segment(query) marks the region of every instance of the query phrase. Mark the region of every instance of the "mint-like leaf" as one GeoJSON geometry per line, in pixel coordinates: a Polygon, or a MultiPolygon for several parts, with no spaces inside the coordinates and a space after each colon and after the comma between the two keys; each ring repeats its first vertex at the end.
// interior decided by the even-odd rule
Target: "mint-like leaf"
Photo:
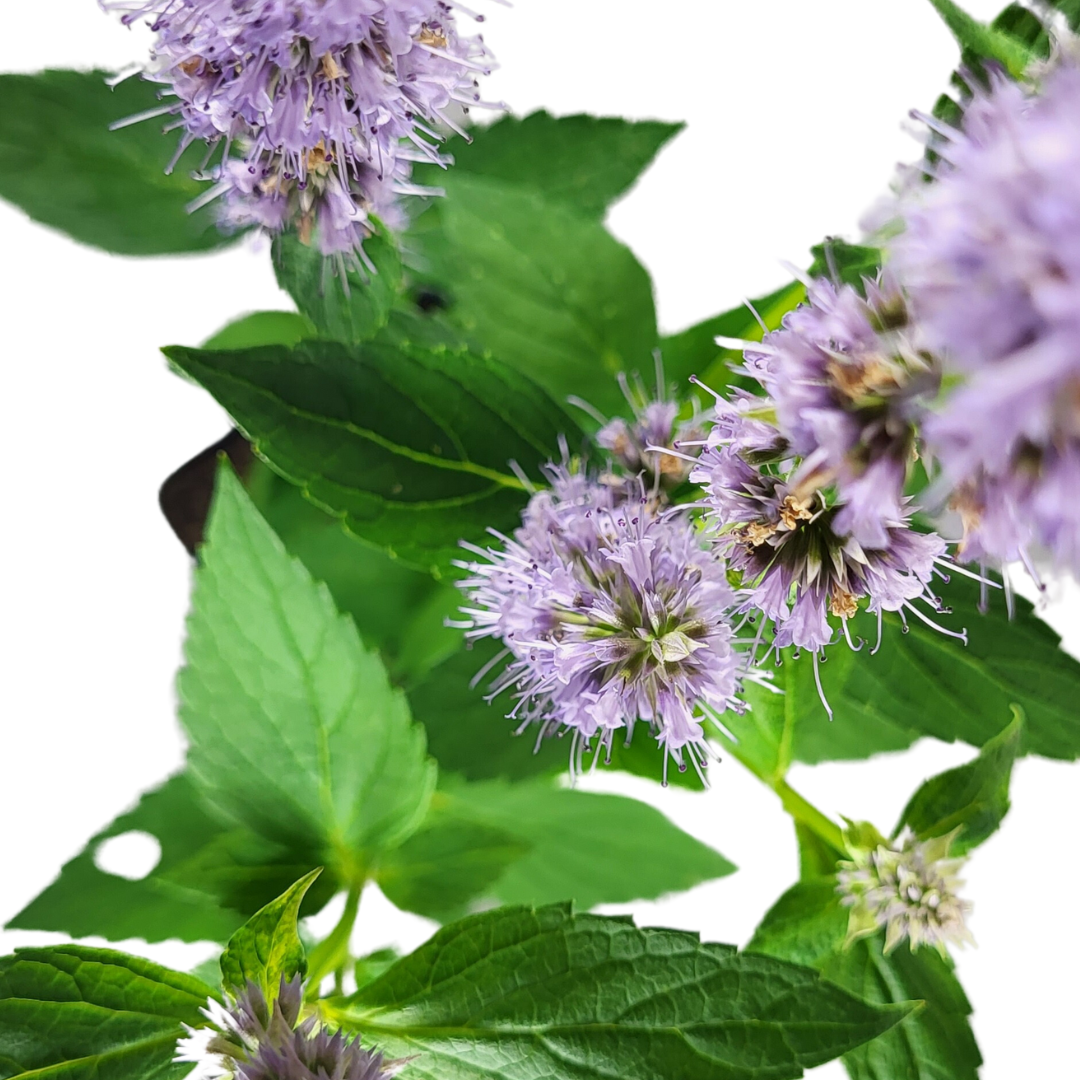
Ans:
{"type": "Polygon", "coordinates": [[[766,914],[746,950],[809,965],[820,971],[829,980],[879,1005],[920,999],[924,1006],[882,1036],[846,1054],[843,1062],[854,1080],[883,1080],[903,1077],[912,1080],[975,1080],[981,1059],[969,1022],[971,1007],[954,973],[952,964],[931,947],[912,952],[906,942],[886,956],[882,952],[882,935],[857,941],[845,949],[849,911],[839,903],[835,875],[808,879],[792,887],[766,914]]]}
{"type": "Polygon", "coordinates": [[[176,152],[178,134],[162,134],[162,120],[147,120],[111,132],[110,124],[161,106],[156,86],[138,79],[127,79],[113,89],[106,85],[107,73],[54,70],[32,75],[0,75],[0,197],[21,207],[32,219],[64,232],[82,243],[123,255],[153,255],[212,250],[232,240],[215,226],[213,207],[189,213],[188,205],[209,187],[190,178],[206,149],[192,146],[168,176],[164,170],[176,152]]]}
{"type": "Polygon", "coordinates": [[[469,904],[488,893],[511,864],[525,856],[530,848],[528,841],[511,831],[464,814],[457,802],[440,792],[435,794],[427,819],[409,839],[382,859],[376,873],[376,880],[384,894],[399,908],[445,922],[464,914],[469,904]]]}
{"type": "Polygon", "coordinates": [[[268,1003],[276,999],[282,980],[290,981],[297,975],[303,976],[307,969],[305,950],[298,933],[297,925],[300,906],[307,891],[322,871],[317,869],[307,874],[281,895],[254,914],[230,939],[220,961],[223,987],[234,995],[243,993],[249,981],[259,987],[268,1003]]]}
{"type": "Polygon", "coordinates": [[[307,341],[292,349],[278,347],[233,351],[203,351],[176,347],[165,350],[171,361],[216,397],[273,467],[340,518],[352,532],[426,570],[445,571],[460,554],[458,539],[484,540],[488,526],[512,529],[529,494],[509,463],[513,461],[529,475],[542,482],[541,466],[560,454],[559,439],[564,435],[576,446],[583,437],[572,418],[526,376],[490,358],[452,350],[382,342],[353,346],[307,341]]]}
{"type": "Polygon", "coordinates": [[[209,350],[243,349],[269,345],[294,346],[304,339],[316,336],[317,332],[313,324],[300,313],[284,311],[260,311],[243,316],[231,322],[209,338],[202,347],[209,350]]]}
{"type": "Polygon", "coordinates": [[[739,953],[731,946],[701,943],[696,934],[636,927],[630,919],[574,914],[567,905],[537,909],[508,908],[467,918],[446,928],[383,975],[331,1009],[333,1017],[393,1055],[417,1055],[409,1067],[412,1077],[445,1080],[531,1080],[539,1075],[556,1080],[674,1080],[789,1079],[888,1030],[910,1011],[908,1006],[875,1007],[826,982],[810,969],[767,957],[739,953]]]}
{"type": "Polygon", "coordinates": [[[420,276],[446,298],[448,317],[482,347],[541,385],[559,402],[574,394],[603,412],[625,411],[626,404],[614,378],[619,371],[653,371],[652,351],[658,341],[651,281],[635,257],[593,218],[521,186],[452,170],[443,180],[447,193],[418,220],[411,237],[422,257],[420,276]]]}
{"type": "MultiPolygon", "coordinates": [[[[541,110],[522,118],[507,115],[489,126],[472,128],[469,143],[459,137],[451,139],[444,149],[454,158],[454,175],[466,173],[536,189],[547,199],[568,205],[578,212],[599,218],[613,201],[626,192],[659,151],[673,137],[681,131],[684,124],[582,115],[556,118],[541,110]]],[[[426,183],[441,187],[445,180],[445,173],[433,167],[420,167],[416,174],[426,183]]]]}
{"type": "Polygon", "coordinates": [[[190,738],[189,769],[204,795],[228,815],[273,842],[310,853],[311,866],[326,864],[339,879],[358,884],[379,852],[407,838],[423,818],[434,782],[434,767],[425,754],[423,728],[412,722],[404,696],[392,688],[379,658],[363,649],[351,620],[338,614],[326,588],[315,583],[303,566],[291,558],[253,506],[230,467],[222,465],[196,580],[185,651],[187,663],[179,678],[180,718],[190,738]]]}
{"type": "Polygon", "coordinates": [[[184,1025],[199,1026],[206,1023],[200,1012],[213,991],[197,978],[172,971],[145,960],[108,949],[66,945],[46,948],[25,948],[0,959],[0,1068],[8,1080],[180,1080],[191,1070],[191,1063],[174,1062],[177,1040],[185,1035],[184,1025]]]}
{"type": "Polygon", "coordinates": [[[926,781],[914,795],[902,813],[895,833],[908,826],[920,839],[943,836],[962,826],[951,847],[952,854],[960,855],[979,845],[997,830],[1009,808],[1009,785],[1012,767],[1020,748],[1023,725],[1022,715],[1018,713],[1003,731],[985,744],[978,756],[970,763],[947,771],[926,781]]]}

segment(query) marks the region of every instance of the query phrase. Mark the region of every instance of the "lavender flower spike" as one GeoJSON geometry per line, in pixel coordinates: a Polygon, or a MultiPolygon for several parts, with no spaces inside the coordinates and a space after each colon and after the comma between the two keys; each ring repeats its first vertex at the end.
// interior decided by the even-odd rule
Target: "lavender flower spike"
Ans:
{"type": "Polygon", "coordinates": [[[976,88],[965,110],[963,131],[924,117],[939,136],[936,181],[907,196],[904,207],[905,230],[892,244],[891,259],[928,347],[940,354],[955,389],[925,426],[926,438],[966,528],[960,554],[975,561],[1005,562],[1039,548],[1048,551],[1056,565],[1080,574],[1080,372],[1080,137],[1080,65],[1064,52],[1037,88],[1023,87],[997,75],[987,90],[976,88]]]}
{"type": "Polygon", "coordinates": [[[468,598],[462,608],[468,638],[501,637],[510,663],[492,686],[492,696],[511,689],[518,700],[510,714],[524,727],[536,722],[541,737],[562,728],[573,731],[572,773],[580,772],[586,749],[611,750],[616,731],[625,731],[628,742],[639,719],[650,726],[668,758],[684,771],[687,757],[700,774],[708,753],[697,707],[704,705],[719,712],[736,706],[742,667],[727,614],[735,598],[722,561],[701,546],[691,520],[679,514],[655,515],[641,487],[637,499],[620,501],[612,489],[564,467],[550,467],[552,489],[535,494],[513,539],[495,534],[498,543],[486,549],[472,548],[477,560],[460,564],[472,575],[459,584],[468,598]]]}
{"type": "Polygon", "coordinates": [[[351,1039],[339,1031],[331,1033],[315,1015],[301,1022],[302,984],[299,975],[289,982],[283,978],[278,996],[269,1006],[261,989],[249,981],[245,992],[224,1006],[212,997],[203,1011],[210,1026],[188,1028],[188,1035],[178,1042],[175,1060],[194,1064],[186,1080],[327,1080],[389,1080],[405,1066],[405,1060],[390,1061],[376,1051],[364,1049],[358,1039],[351,1039]]]}
{"type": "Polygon", "coordinates": [[[195,140],[221,147],[220,163],[207,175],[216,182],[199,204],[221,198],[220,220],[225,227],[260,226],[273,233],[295,226],[304,242],[316,242],[324,255],[353,263],[379,220],[393,228],[403,223],[398,195],[424,192],[410,183],[411,161],[444,163],[433,124],[453,125],[450,107],[481,105],[474,78],[491,67],[482,39],[459,37],[450,3],[434,0],[98,0],[105,9],[120,10],[127,25],[144,16],[158,35],[146,77],[165,85],[163,112],[176,116],[169,128],[182,130],[176,158],[195,140]]]}

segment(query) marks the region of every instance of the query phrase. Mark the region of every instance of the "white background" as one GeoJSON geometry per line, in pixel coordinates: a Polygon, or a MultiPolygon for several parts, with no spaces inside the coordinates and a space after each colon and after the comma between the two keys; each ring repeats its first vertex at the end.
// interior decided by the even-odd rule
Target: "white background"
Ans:
{"type": "MultiPolygon", "coordinates": [[[[156,488],[172,469],[224,433],[227,421],[209,397],[167,373],[158,345],[199,342],[240,311],[288,305],[273,281],[265,252],[243,247],[210,258],[130,260],[80,248],[0,204],[0,329],[5,409],[0,431],[6,513],[0,536],[3,627],[0,920],[10,917],[44,886],[90,835],[181,764],[183,744],[174,719],[173,685],[189,584],[189,562],[156,509],[156,488]]],[[[663,329],[672,331],[782,283],[781,259],[804,264],[808,247],[828,233],[854,235],[859,216],[884,190],[895,162],[916,156],[916,145],[900,128],[910,107],[930,108],[958,54],[925,0],[757,0],[621,0],[519,0],[514,10],[494,8],[485,33],[503,65],[488,90],[523,113],[535,109],[688,120],[690,126],[611,216],[611,225],[653,271],[663,329]]],[[[958,956],[990,1080],[1075,1075],[1075,971],[1080,964],[1075,918],[1075,766],[1027,759],[1014,771],[1013,808],[1004,831],[978,851],[967,872],[977,947],[958,956]]],[[[658,903],[633,905],[639,921],[699,929],[708,939],[745,942],[760,914],[797,875],[791,830],[775,799],[732,762],[715,769],[711,794],[696,797],[612,775],[589,784],[647,798],[742,867],[737,875],[658,903]]],[[[145,36],[126,32],[88,0],[8,1],[0,41],[0,70],[32,71],[47,65],[118,67],[143,56],[145,36]]],[[[891,826],[913,787],[928,775],[969,758],[970,749],[926,742],[906,755],[792,771],[792,783],[825,810],[891,826]]],[[[417,945],[430,926],[397,913],[375,894],[365,897],[359,946],[417,945]]],[[[209,946],[125,944],[176,966],[208,956],[209,946]]],[[[1075,592],[1047,613],[1077,647],[1080,634],[1075,592]]],[[[0,932],[1,951],[57,936],[0,932]]],[[[988,18],[998,3],[970,0],[973,13],[988,18]]],[[[819,1080],[844,1075],[835,1062],[814,1073],[819,1080]]]]}

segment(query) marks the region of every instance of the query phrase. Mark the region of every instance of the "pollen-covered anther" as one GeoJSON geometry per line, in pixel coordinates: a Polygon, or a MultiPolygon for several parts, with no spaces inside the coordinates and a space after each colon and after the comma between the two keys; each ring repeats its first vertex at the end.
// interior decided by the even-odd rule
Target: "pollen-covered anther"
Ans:
{"type": "Polygon", "coordinates": [[[813,516],[808,502],[793,495],[788,495],[783,500],[779,508],[780,518],[783,526],[789,530],[795,530],[801,521],[809,521],[813,516]]]}
{"type": "Polygon", "coordinates": [[[827,362],[826,371],[836,389],[845,397],[855,403],[871,396],[881,396],[888,392],[897,390],[901,386],[895,366],[879,355],[871,355],[854,359],[839,356],[827,362]]]}
{"type": "Polygon", "coordinates": [[[830,596],[830,610],[833,615],[846,619],[853,618],[859,611],[858,598],[849,592],[835,587],[830,596]]]}
{"type": "Polygon", "coordinates": [[[417,41],[421,44],[430,46],[441,49],[446,49],[449,43],[447,36],[441,28],[429,26],[425,23],[417,37],[417,41]]]}

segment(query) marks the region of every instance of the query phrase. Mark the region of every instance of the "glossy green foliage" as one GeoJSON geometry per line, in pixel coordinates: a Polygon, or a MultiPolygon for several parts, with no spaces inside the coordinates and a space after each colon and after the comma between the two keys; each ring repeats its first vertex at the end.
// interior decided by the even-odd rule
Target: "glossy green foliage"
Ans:
{"type": "Polygon", "coordinates": [[[304,947],[299,937],[297,924],[300,907],[306,893],[321,871],[317,868],[301,878],[281,895],[259,910],[232,935],[220,960],[223,987],[234,996],[243,992],[250,982],[260,988],[266,1001],[271,1003],[277,996],[282,982],[306,974],[307,964],[304,947]]]}
{"type": "Polygon", "coordinates": [[[831,981],[879,1005],[911,1000],[922,1000],[923,1007],[877,1039],[848,1053],[843,1060],[853,1080],[975,1080],[981,1058],[969,1025],[971,1009],[950,963],[929,947],[913,952],[904,944],[887,956],[882,953],[882,936],[860,940],[844,948],[849,915],[837,896],[835,876],[809,878],[792,887],[767,913],[746,950],[813,966],[831,981]]]}
{"type": "Polygon", "coordinates": [[[376,880],[384,894],[398,907],[441,922],[448,922],[464,913],[471,904],[485,898],[510,865],[528,854],[530,846],[520,835],[462,812],[457,803],[440,792],[434,798],[427,818],[415,834],[383,859],[376,872],[376,880]]]}
{"type": "Polygon", "coordinates": [[[368,340],[387,324],[401,285],[402,273],[401,259],[394,240],[380,231],[364,242],[364,254],[374,269],[367,268],[362,275],[354,269],[345,270],[323,256],[317,247],[303,244],[293,232],[275,238],[272,254],[275,272],[279,284],[294,300],[301,314],[311,321],[320,336],[343,342],[358,342],[368,340]]]}
{"type": "Polygon", "coordinates": [[[571,417],[526,377],[491,358],[446,349],[380,342],[351,347],[329,342],[305,342],[294,348],[272,347],[235,351],[208,351],[173,347],[166,350],[171,362],[206,388],[227,409],[261,455],[315,501],[343,519],[351,532],[421,568],[445,573],[459,554],[458,539],[484,540],[488,526],[513,529],[528,493],[509,462],[540,481],[542,464],[559,456],[560,436],[579,446],[582,437],[571,417]]]}
{"type": "Polygon", "coordinates": [[[340,879],[361,881],[366,863],[410,834],[423,818],[434,781],[434,766],[426,756],[423,729],[412,722],[403,694],[392,688],[379,657],[364,650],[351,620],[338,614],[329,595],[286,550],[259,515],[228,465],[222,467],[196,579],[185,652],[187,663],[180,676],[181,719],[190,739],[189,768],[200,789],[225,813],[271,841],[311,852],[313,865],[326,862],[340,879]]]}
{"type": "Polygon", "coordinates": [[[64,232],[83,243],[123,255],[153,255],[213,250],[231,239],[216,228],[213,207],[189,213],[187,206],[205,192],[208,185],[190,177],[205,156],[205,148],[193,147],[182,156],[170,176],[164,172],[176,151],[178,135],[162,133],[163,119],[151,119],[111,132],[110,124],[161,106],[157,87],[133,77],[110,89],[104,72],[47,71],[36,75],[0,74],[0,197],[20,206],[32,219],[64,232]]]}
{"type": "MultiPolygon", "coordinates": [[[[1059,636],[1037,617],[1031,604],[1017,598],[1014,618],[1010,620],[1001,594],[993,591],[987,612],[979,612],[979,585],[957,575],[937,590],[953,613],[946,620],[951,628],[968,628],[967,646],[909,616],[906,634],[897,614],[885,614],[881,649],[874,655],[849,650],[842,642],[832,648],[820,670],[824,693],[835,714],[830,723],[814,683],[812,659],[808,654],[796,661],[788,654],[780,668],[771,669],[778,695],[753,686],[748,693],[754,709],[743,718],[727,714],[721,719],[761,769],[781,774],[792,761],[808,762],[859,758],[904,748],[923,735],[982,746],[998,734],[1014,703],[1024,710],[1026,721],[1021,737],[1021,752],[1070,760],[1080,755],[1080,720],[1073,705],[1080,693],[1080,663],[1061,650],[1059,636]]],[[[874,643],[877,632],[873,618],[864,614],[852,621],[852,633],[874,643]]]]}
{"type": "Polygon", "coordinates": [[[913,796],[902,813],[896,832],[907,826],[920,838],[943,836],[959,828],[960,832],[950,850],[958,856],[979,845],[997,830],[1009,809],[1009,789],[1012,767],[1020,747],[1023,726],[1022,717],[1018,714],[1003,731],[985,744],[980,753],[972,762],[938,775],[926,781],[913,796]]]}
{"type": "Polygon", "coordinates": [[[451,172],[445,179],[446,196],[418,219],[412,234],[420,253],[419,278],[445,300],[448,316],[475,342],[515,369],[531,376],[558,401],[577,394],[605,413],[627,408],[614,378],[620,370],[651,371],[657,336],[651,281],[627,247],[615,240],[596,219],[527,187],[472,174],[451,172]]]}
{"type": "Polygon", "coordinates": [[[186,1034],[183,1024],[197,1026],[205,1023],[200,1011],[213,991],[200,980],[112,950],[68,945],[22,949],[0,960],[0,1074],[9,1080],[179,1080],[191,1070],[191,1064],[173,1061],[177,1039],[186,1034]]]}
{"type": "Polygon", "coordinates": [[[740,954],[731,946],[702,944],[696,935],[678,931],[636,928],[630,919],[573,914],[567,905],[538,908],[507,908],[467,918],[439,932],[427,944],[332,1009],[333,1016],[392,1054],[418,1055],[409,1070],[417,1080],[530,1080],[538,1076],[559,1080],[678,1078],[682,1080],[782,1080],[834,1057],[891,1028],[907,1011],[906,1007],[873,1007],[820,979],[813,971],[767,957],[740,954]]]}
{"type": "Polygon", "coordinates": [[[248,914],[308,868],[287,863],[285,850],[243,829],[229,826],[212,815],[183,773],[143,796],[138,805],[92,838],[82,852],[64,866],[58,878],[9,922],[8,928],[62,931],[76,937],[98,935],[114,942],[136,937],[152,942],[175,938],[186,941],[225,940],[243,922],[245,898],[258,897],[248,914]],[[131,880],[101,871],[93,858],[102,841],[133,831],[146,832],[161,844],[161,859],[151,873],[141,880],[131,880]],[[226,853],[234,869],[230,875],[222,872],[226,853]],[[274,873],[275,856],[281,858],[274,873]]]}
{"type": "MultiPolygon", "coordinates": [[[[557,118],[541,110],[522,118],[507,115],[489,126],[477,127],[470,132],[471,142],[455,137],[446,144],[446,152],[454,158],[453,175],[466,173],[536,189],[547,199],[570,206],[580,214],[601,217],[612,202],[627,191],[664,145],[684,128],[682,124],[580,115],[557,118]]],[[[442,186],[447,175],[431,166],[418,171],[425,183],[442,186]]]]}
{"type": "Polygon", "coordinates": [[[202,347],[209,350],[243,349],[269,345],[294,346],[304,339],[317,336],[316,327],[307,319],[298,313],[285,311],[260,311],[243,316],[231,322],[209,338],[202,347]]]}
{"type": "MultiPolygon", "coordinates": [[[[394,884],[383,889],[396,904],[433,918],[464,914],[464,905],[448,907],[440,882],[453,883],[456,896],[468,901],[539,904],[572,899],[580,908],[654,898],[733,873],[736,868],[717,852],[683,832],[652,806],[623,796],[593,794],[557,787],[544,780],[518,782],[450,783],[437,796],[432,823],[442,831],[443,868],[428,875],[428,884],[421,891],[410,881],[408,896],[394,884]],[[467,837],[481,829],[475,853],[478,865],[471,872],[457,852],[467,849],[467,837]],[[513,857],[499,867],[494,856],[514,844],[513,857]]],[[[432,846],[419,832],[396,853],[396,859],[411,855],[411,849],[432,846]]]]}

